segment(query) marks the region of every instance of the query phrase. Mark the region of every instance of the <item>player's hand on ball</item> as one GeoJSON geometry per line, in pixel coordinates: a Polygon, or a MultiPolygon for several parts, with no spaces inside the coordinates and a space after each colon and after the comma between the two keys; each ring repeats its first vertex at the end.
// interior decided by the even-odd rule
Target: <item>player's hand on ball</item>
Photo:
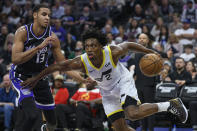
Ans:
{"type": "Polygon", "coordinates": [[[33,78],[28,78],[28,79],[21,83],[21,86],[24,88],[22,89],[27,89],[27,88],[31,90],[35,87],[38,81],[36,78],[37,77],[31,77],[33,78]]]}

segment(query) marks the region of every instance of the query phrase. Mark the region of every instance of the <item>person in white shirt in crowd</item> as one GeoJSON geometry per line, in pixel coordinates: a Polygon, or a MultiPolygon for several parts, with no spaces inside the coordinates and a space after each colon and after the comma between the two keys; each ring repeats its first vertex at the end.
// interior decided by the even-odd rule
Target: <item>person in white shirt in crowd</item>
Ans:
{"type": "Polygon", "coordinates": [[[180,40],[180,42],[179,40],[180,44],[185,45],[189,44],[193,44],[194,43],[195,33],[195,29],[190,27],[191,21],[189,19],[185,19],[183,22],[182,20],[183,26],[181,29],[178,29],[174,32],[176,36],[178,36],[180,40]]]}
{"type": "Polygon", "coordinates": [[[185,45],[184,48],[184,53],[183,53],[179,56],[185,60],[183,61],[187,61],[186,62],[190,60],[195,57],[195,55],[192,51],[193,49],[193,45],[185,45]]]}

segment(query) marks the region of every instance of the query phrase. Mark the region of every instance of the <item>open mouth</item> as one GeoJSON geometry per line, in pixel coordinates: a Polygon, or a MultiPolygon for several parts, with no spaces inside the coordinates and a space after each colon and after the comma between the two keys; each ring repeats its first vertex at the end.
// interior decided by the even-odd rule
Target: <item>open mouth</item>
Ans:
{"type": "Polygon", "coordinates": [[[88,56],[90,59],[94,57],[93,54],[88,54],[88,56]]]}

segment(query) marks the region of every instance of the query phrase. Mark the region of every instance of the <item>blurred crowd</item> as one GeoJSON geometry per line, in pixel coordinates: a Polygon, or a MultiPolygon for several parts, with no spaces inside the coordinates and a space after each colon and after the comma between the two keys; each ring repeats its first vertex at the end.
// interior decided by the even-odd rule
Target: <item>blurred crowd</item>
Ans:
{"type": "MultiPolygon", "coordinates": [[[[11,51],[14,39],[14,34],[17,28],[21,26],[32,22],[32,8],[37,4],[47,4],[51,9],[51,22],[52,30],[58,37],[61,43],[62,52],[68,60],[84,53],[84,47],[81,41],[81,34],[88,29],[92,27],[95,27],[103,31],[108,37],[108,44],[116,45],[125,41],[136,42],[158,51],[164,59],[164,67],[159,76],[154,79],[154,88],[158,83],[171,82],[175,83],[181,87],[185,85],[194,84],[197,82],[197,7],[197,1],[193,0],[33,0],[1,0],[0,3],[0,74],[1,89],[5,88],[5,80],[11,64],[11,51]],[[143,32],[147,36],[140,36],[143,32]]],[[[63,94],[59,93],[60,97],[55,98],[58,91],[54,91],[54,98],[64,99],[66,97],[69,103],[74,103],[74,105],[80,105],[75,101],[82,101],[87,98],[83,96],[83,100],[72,93],[75,96],[68,95],[70,92],[66,95],[64,90],[62,90],[63,94]]],[[[122,57],[121,61],[128,69],[134,64],[130,61],[136,56],[131,52],[126,56],[122,57]]],[[[57,78],[58,73],[51,76],[51,83],[52,87],[57,78]]],[[[89,110],[92,104],[88,103],[89,99],[82,103],[85,103],[89,110]]],[[[197,120],[193,120],[193,125],[197,131],[197,120]]],[[[62,77],[57,80],[67,80],[64,73],[62,77]]],[[[52,55],[49,64],[54,63],[52,55]]],[[[5,102],[13,102],[12,97],[10,99],[5,102]]],[[[91,110],[92,115],[96,117],[95,112],[91,110]]],[[[63,102],[59,104],[67,104],[67,100],[63,102]]],[[[64,120],[66,118],[58,118],[59,121],[64,120]]],[[[79,89],[76,93],[83,92],[79,89]]],[[[68,110],[73,112],[73,107],[68,110]]],[[[103,121],[105,119],[103,115],[101,115],[103,121]]],[[[62,127],[67,128],[66,126],[60,124],[62,127]]],[[[93,98],[96,99],[101,98],[98,94],[98,98],[93,98]]],[[[77,126],[81,127],[80,122],[77,126]]],[[[89,91],[85,90],[88,95],[89,91]]],[[[96,88],[93,92],[97,92],[96,88]]],[[[83,114],[80,118],[84,118],[83,114]]],[[[74,111],[79,110],[75,108],[74,111]]],[[[59,106],[58,109],[63,107],[59,106]]],[[[83,106],[79,108],[84,108],[83,106]]]]}

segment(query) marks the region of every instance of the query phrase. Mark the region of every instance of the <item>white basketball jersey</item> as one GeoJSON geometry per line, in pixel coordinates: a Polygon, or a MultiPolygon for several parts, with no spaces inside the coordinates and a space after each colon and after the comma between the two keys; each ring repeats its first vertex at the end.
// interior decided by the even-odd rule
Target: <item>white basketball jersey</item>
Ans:
{"type": "Polygon", "coordinates": [[[98,85],[102,88],[106,90],[111,90],[115,84],[116,85],[119,82],[121,78],[128,77],[128,74],[130,77],[130,73],[126,68],[126,67],[119,62],[115,65],[112,58],[111,50],[109,46],[105,46],[103,50],[103,62],[100,68],[95,67],[91,62],[88,57],[86,53],[82,55],[81,54],[81,59],[84,65],[86,72],[87,75],[93,79],[97,81],[98,85]]]}

